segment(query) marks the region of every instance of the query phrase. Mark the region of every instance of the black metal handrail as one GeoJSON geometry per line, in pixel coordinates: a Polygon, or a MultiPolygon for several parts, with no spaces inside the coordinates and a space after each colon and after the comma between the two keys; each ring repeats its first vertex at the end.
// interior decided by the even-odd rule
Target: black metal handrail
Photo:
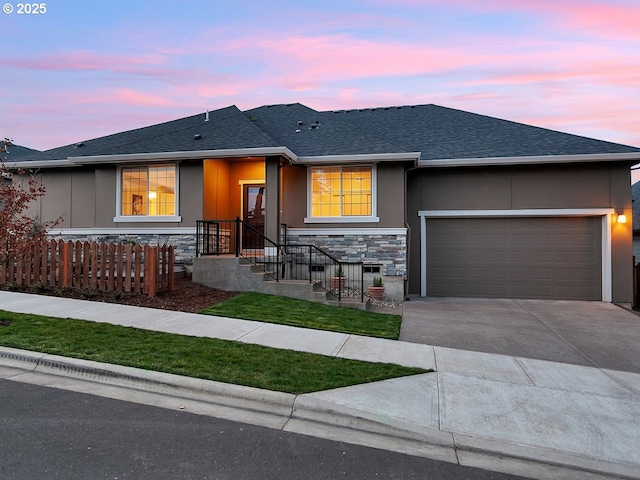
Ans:
{"type": "Polygon", "coordinates": [[[255,228],[238,218],[236,223],[241,233],[240,237],[243,241],[236,249],[236,256],[240,256],[258,268],[265,274],[278,281],[284,277],[284,268],[283,253],[280,245],[271,240],[255,228]]]}
{"type": "Polygon", "coordinates": [[[341,261],[313,244],[288,244],[280,246],[285,254],[286,267],[283,271],[287,272],[287,278],[299,280],[307,280],[318,287],[323,289],[335,297],[340,301],[344,298],[359,298],[362,302],[364,298],[364,276],[363,261],[355,262],[341,261]]]}
{"type": "Polygon", "coordinates": [[[326,291],[340,301],[345,298],[357,298],[364,301],[364,275],[363,262],[341,261],[313,244],[291,244],[274,242],[252,226],[237,217],[235,220],[197,220],[196,225],[196,256],[230,254],[243,258],[275,280],[305,280],[326,291]]]}

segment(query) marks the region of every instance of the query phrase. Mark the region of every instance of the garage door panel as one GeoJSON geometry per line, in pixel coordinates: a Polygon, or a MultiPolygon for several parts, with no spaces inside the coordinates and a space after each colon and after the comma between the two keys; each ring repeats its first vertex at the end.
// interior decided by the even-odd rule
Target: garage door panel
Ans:
{"type": "Polygon", "coordinates": [[[592,251],[580,251],[572,250],[570,251],[554,252],[550,255],[550,259],[553,263],[562,264],[568,264],[570,265],[594,263],[594,262],[599,261],[599,258],[594,258],[592,251]]]}
{"type": "Polygon", "coordinates": [[[508,235],[502,234],[491,234],[487,233],[486,235],[469,235],[469,245],[480,248],[485,247],[490,247],[509,246],[509,239],[508,235]]]}
{"type": "Polygon", "coordinates": [[[437,296],[459,296],[525,298],[543,298],[601,300],[601,217],[560,218],[459,218],[427,220],[427,294],[437,296]]]}
{"type": "Polygon", "coordinates": [[[553,262],[553,254],[546,250],[529,250],[525,249],[512,252],[509,256],[509,264],[520,264],[522,265],[531,264],[549,263],[553,262]]]}

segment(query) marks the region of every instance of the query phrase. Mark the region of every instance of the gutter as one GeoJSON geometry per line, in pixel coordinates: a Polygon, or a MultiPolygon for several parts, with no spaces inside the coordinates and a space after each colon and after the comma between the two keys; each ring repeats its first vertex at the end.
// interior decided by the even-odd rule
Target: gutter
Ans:
{"type": "Polygon", "coordinates": [[[640,152],[627,153],[562,155],[531,156],[511,157],[497,157],[475,158],[449,159],[419,160],[418,167],[426,168],[443,167],[484,166],[516,165],[562,163],[583,163],[619,161],[627,161],[633,163],[640,163],[640,152]]]}
{"type": "Polygon", "coordinates": [[[156,152],[133,154],[103,155],[68,157],[64,159],[45,161],[30,161],[7,163],[8,167],[14,169],[73,167],[82,165],[151,162],[160,162],[170,160],[182,160],[216,158],[233,158],[279,156],[285,157],[288,161],[295,163],[299,157],[286,147],[258,147],[253,148],[207,150],[191,151],[156,152]]]}
{"type": "Polygon", "coordinates": [[[223,157],[228,158],[234,158],[281,155],[294,162],[298,158],[293,152],[286,147],[258,147],[256,148],[226,149],[191,151],[157,152],[134,154],[106,155],[100,155],[81,157],[68,157],[68,161],[74,164],[79,165],[102,163],[127,163],[145,161],[185,160],[192,159],[217,158],[223,157]]]}
{"type": "Polygon", "coordinates": [[[73,167],[74,165],[70,163],[65,159],[60,160],[40,161],[9,162],[5,164],[8,169],[16,169],[27,170],[45,168],[69,167],[73,167]]]}

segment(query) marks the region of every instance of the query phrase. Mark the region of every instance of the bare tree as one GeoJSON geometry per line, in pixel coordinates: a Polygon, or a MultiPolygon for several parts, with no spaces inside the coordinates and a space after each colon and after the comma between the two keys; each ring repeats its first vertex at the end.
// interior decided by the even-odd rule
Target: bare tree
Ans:
{"type": "Polygon", "coordinates": [[[42,224],[39,219],[28,215],[30,204],[45,195],[45,187],[37,181],[34,171],[11,168],[8,163],[8,154],[12,143],[10,139],[5,138],[1,141],[0,149],[0,264],[19,258],[35,244],[46,240],[47,229],[54,227],[61,222],[62,218],[42,224]]]}

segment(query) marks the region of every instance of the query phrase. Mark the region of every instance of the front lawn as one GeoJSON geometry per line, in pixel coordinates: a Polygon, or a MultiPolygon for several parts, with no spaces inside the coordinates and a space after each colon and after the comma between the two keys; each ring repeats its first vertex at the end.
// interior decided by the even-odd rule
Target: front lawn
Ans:
{"type": "MultiPolygon", "coordinates": [[[[0,345],[22,349],[140,368],[295,394],[300,394],[421,373],[425,370],[394,365],[351,360],[222,340],[171,334],[102,323],[7,312],[0,310],[0,345]]],[[[349,310],[340,308],[341,313],[349,310]]]]}
{"type": "Polygon", "coordinates": [[[327,330],[344,333],[384,338],[397,340],[400,334],[401,316],[362,311],[349,308],[330,306],[312,302],[252,292],[244,292],[228,300],[202,310],[200,313],[227,317],[246,319],[321,330],[327,330]]]}

